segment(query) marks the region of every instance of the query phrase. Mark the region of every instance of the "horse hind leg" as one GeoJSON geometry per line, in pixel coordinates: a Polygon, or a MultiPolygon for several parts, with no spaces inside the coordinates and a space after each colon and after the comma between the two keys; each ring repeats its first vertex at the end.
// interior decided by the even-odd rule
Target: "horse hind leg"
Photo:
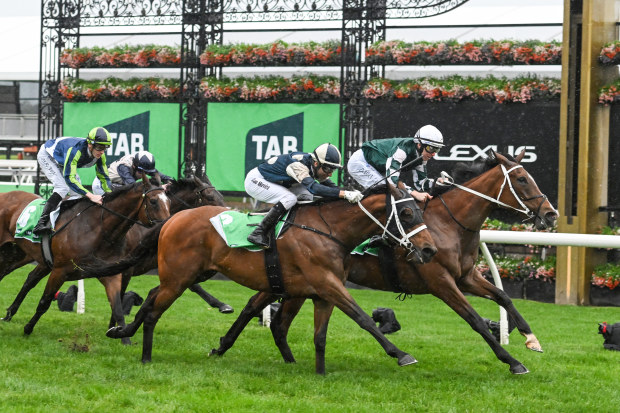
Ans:
{"type": "Polygon", "coordinates": [[[0,246],[0,281],[7,275],[14,271],[14,270],[23,266],[32,261],[31,257],[27,256],[23,250],[15,244],[9,242],[0,246]]]}
{"type": "Polygon", "coordinates": [[[314,299],[314,334],[315,356],[315,370],[316,374],[325,375],[325,360],[326,338],[329,320],[333,311],[334,305],[321,299],[314,299]]]}
{"type": "MultiPolygon", "coordinates": [[[[120,326],[121,328],[125,326],[125,320],[122,307],[121,294],[121,274],[113,276],[98,278],[99,282],[104,286],[111,309],[111,319],[109,329],[114,325],[120,326]]],[[[122,337],[120,342],[124,345],[131,345],[131,341],[129,337],[122,337]]]]}
{"type": "Polygon", "coordinates": [[[504,292],[488,281],[475,269],[472,276],[464,278],[459,284],[459,288],[463,291],[485,298],[492,300],[505,309],[508,315],[518,330],[526,339],[526,347],[531,350],[542,353],[543,351],[542,347],[536,336],[532,332],[530,326],[516,308],[508,295],[504,292]]]}
{"type": "Polygon", "coordinates": [[[234,309],[229,305],[220,301],[220,300],[215,297],[207,292],[200,284],[196,283],[189,287],[189,290],[197,294],[198,295],[213,308],[218,308],[219,312],[225,314],[234,312],[234,309]]]}
{"type": "Polygon", "coordinates": [[[144,321],[148,313],[152,310],[155,298],[157,297],[160,287],[158,286],[149,291],[148,295],[135,316],[134,321],[124,326],[116,326],[109,329],[106,333],[107,337],[116,339],[134,336],[137,331],[144,321]]]}
{"type": "Polygon", "coordinates": [[[44,277],[48,275],[51,271],[47,265],[43,264],[38,264],[28,275],[26,280],[13,302],[7,309],[6,316],[1,320],[6,321],[11,321],[12,317],[16,314],[23,301],[27,295],[44,277]]]}
{"type": "Polygon", "coordinates": [[[265,292],[259,292],[250,298],[248,302],[241,312],[239,316],[224,336],[220,338],[220,346],[216,349],[212,349],[209,355],[216,355],[220,356],[233,346],[235,342],[243,330],[252,319],[256,316],[277,297],[269,293],[265,292]]]}

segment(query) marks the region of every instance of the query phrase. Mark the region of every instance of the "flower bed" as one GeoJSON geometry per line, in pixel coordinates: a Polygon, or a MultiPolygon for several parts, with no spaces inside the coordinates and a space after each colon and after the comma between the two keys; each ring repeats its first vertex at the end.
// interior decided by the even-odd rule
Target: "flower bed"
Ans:
{"type": "Polygon", "coordinates": [[[97,101],[174,101],[178,100],[180,88],[177,80],[171,79],[152,78],[123,80],[115,78],[108,78],[104,80],[85,81],[80,79],[70,78],[66,78],[61,83],[59,87],[59,93],[68,101],[75,101],[73,102],[86,101],[90,102],[97,101]]]}
{"type": "Polygon", "coordinates": [[[264,45],[248,44],[220,45],[209,45],[200,57],[200,63],[206,66],[237,66],[241,65],[260,66],[313,66],[340,65],[341,55],[340,41],[332,40],[322,43],[310,42],[295,44],[288,44],[282,41],[264,45]]]}
{"type": "Polygon", "coordinates": [[[617,41],[610,42],[604,45],[600,53],[599,58],[599,63],[606,65],[616,65],[620,64],[620,41],[616,40],[617,41]]]}
{"type": "Polygon", "coordinates": [[[607,105],[620,103],[620,78],[608,85],[603,86],[599,91],[599,95],[598,102],[601,104],[607,105]]]}
{"type": "Polygon", "coordinates": [[[98,47],[88,48],[64,49],[59,62],[72,68],[82,68],[105,67],[111,68],[134,67],[172,67],[179,66],[181,59],[181,52],[180,48],[176,47],[152,45],[134,46],[126,45],[108,49],[98,47]]]}
{"type": "Polygon", "coordinates": [[[370,64],[391,65],[452,65],[456,64],[473,65],[520,65],[524,64],[547,65],[561,65],[561,42],[543,42],[537,41],[517,42],[508,40],[494,41],[474,41],[461,44],[454,40],[437,42],[423,42],[409,43],[402,41],[379,41],[366,50],[366,63],[370,64]]]}

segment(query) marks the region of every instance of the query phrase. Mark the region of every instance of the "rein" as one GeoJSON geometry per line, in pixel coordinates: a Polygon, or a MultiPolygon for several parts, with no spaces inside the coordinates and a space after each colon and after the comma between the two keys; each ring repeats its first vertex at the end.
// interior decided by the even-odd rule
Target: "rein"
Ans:
{"type": "MultiPolygon", "coordinates": [[[[543,203],[548,198],[543,194],[526,199],[522,199],[515,191],[509,178],[509,173],[518,168],[523,168],[523,165],[517,165],[508,170],[501,163],[500,166],[504,175],[504,179],[496,199],[489,196],[454,182],[453,178],[444,171],[440,172],[443,179],[443,185],[450,185],[475,195],[497,205],[522,213],[528,216],[528,218],[522,222],[537,218],[543,203]],[[507,182],[510,191],[522,209],[517,208],[507,204],[499,200],[506,185],[507,182]],[[538,198],[542,198],[535,214],[523,203],[538,198]]],[[[451,216],[461,227],[466,228],[456,220],[441,197],[440,198],[451,216]]],[[[469,231],[477,232],[479,231],[473,231],[468,229],[469,231]]]]}

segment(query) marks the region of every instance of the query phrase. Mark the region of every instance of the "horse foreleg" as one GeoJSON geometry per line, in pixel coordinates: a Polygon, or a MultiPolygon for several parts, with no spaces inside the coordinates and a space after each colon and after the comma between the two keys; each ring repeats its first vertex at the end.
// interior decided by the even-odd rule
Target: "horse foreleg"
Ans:
{"type": "Polygon", "coordinates": [[[24,334],[29,335],[31,334],[36,324],[43,314],[48,310],[55,295],[65,281],[64,272],[61,270],[53,269],[49,278],[42,296],[40,300],[35,313],[29,322],[24,327],[24,334]]]}
{"type": "Polygon", "coordinates": [[[446,274],[439,276],[433,276],[432,280],[427,281],[432,294],[443,301],[466,321],[471,327],[475,331],[481,335],[495,354],[498,359],[510,366],[510,371],[514,374],[524,374],[529,372],[523,364],[511,356],[497,341],[490,332],[486,323],[470,304],[466,298],[456,285],[453,278],[446,274]]]}
{"type": "Polygon", "coordinates": [[[315,370],[316,374],[325,375],[325,360],[326,338],[329,320],[333,311],[334,305],[321,299],[314,299],[314,334],[315,356],[315,370]]]}
{"type": "Polygon", "coordinates": [[[530,326],[516,308],[508,295],[504,292],[488,281],[480,274],[478,270],[473,270],[471,277],[465,277],[459,284],[459,288],[463,291],[492,300],[505,309],[509,317],[515,325],[518,330],[526,339],[526,347],[531,350],[539,352],[543,352],[542,348],[538,340],[531,330],[530,326]]]}
{"type": "Polygon", "coordinates": [[[106,336],[110,338],[117,338],[132,337],[137,331],[144,321],[146,316],[152,309],[154,301],[159,291],[159,286],[150,290],[145,300],[135,316],[134,321],[128,324],[123,327],[119,326],[113,327],[106,332],[106,336]]]}
{"type": "MultiPolygon", "coordinates": [[[[109,325],[108,330],[115,325],[117,325],[122,328],[125,326],[125,321],[122,307],[121,292],[121,284],[122,278],[121,273],[113,276],[98,278],[99,282],[104,286],[111,309],[111,319],[109,325]]],[[[129,337],[122,337],[121,340],[122,344],[127,345],[131,344],[129,337]]]]}
{"type": "Polygon", "coordinates": [[[9,322],[17,312],[23,301],[29,292],[51,271],[47,265],[43,264],[38,264],[28,275],[26,280],[12,304],[7,309],[6,317],[1,320],[9,322]]]}
{"type": "Polygon", "coordinates": [[[293,320],[299,312],[306,298],[291,298],[283,301],[280,307],[276,313],[270,325],[270,327],[275,343],[279,350],[285,362],[294,363],[295,359],[288,344],[287,337],[290,326],[293,320]]]}
{"type": "Polygon", "coordinates": [[[266,292],[259,292],[250,298],[250,299],[226,334],[220,338],[220,345],[218,349],[212,349],[209,355],[222,355],[233,346],[236,340],[248,323],[264,309],[269,304],[274,301],[275,296],[266,292]]]}
{"type": "Polygon", "coordinates": [[[370,316],[361,309],[339,279],[333,277],[334,281],[328,283],[328,278],[323,279],[318,295],[325,300],[333,304],[337,307],[352,319],[363,329],[369,332],[379,343],[387,354],[393,358],[397,358],[399,366],[403,366],[411,364],[417,363],[417,360],[407,353],[398,348],[384,336],[370,316]]]}
{"type": "Polygon", "coordinates": [[[197,294],[198,295],[213,308],[218,308],[220,313],[231,313],[235,310],[229,305],[222,302],[215,297],[210,294],[205,290],[204,290],[200,284],[196,283],[189,287],[189,290],[197,294]]]}

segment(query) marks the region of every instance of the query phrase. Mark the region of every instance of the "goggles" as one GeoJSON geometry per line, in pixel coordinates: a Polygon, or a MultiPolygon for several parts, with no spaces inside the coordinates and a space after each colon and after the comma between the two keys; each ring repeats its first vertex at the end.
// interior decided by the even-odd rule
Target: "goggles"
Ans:
{"type": "Polygon", "coordinates": [[[323,164],[322,163],[321,167],[325,173],[330,174],[334,172],[335,168],[331,166],[323,164]]]}
{"type": "Polygon", "coordinates": [[[107,150],[108,146],[106,145],[98,144],[94,144],[93,146],[93,150],[99,151],[103,151],[107,150]]]}
{"type": "Polygon", "coordinates": [[[436,147],[431,145],[424,145],[424,150],[425,150],[429,153],[433,154],[435,153],[439,153],[440,149],[440,147],[436,147]]]}

